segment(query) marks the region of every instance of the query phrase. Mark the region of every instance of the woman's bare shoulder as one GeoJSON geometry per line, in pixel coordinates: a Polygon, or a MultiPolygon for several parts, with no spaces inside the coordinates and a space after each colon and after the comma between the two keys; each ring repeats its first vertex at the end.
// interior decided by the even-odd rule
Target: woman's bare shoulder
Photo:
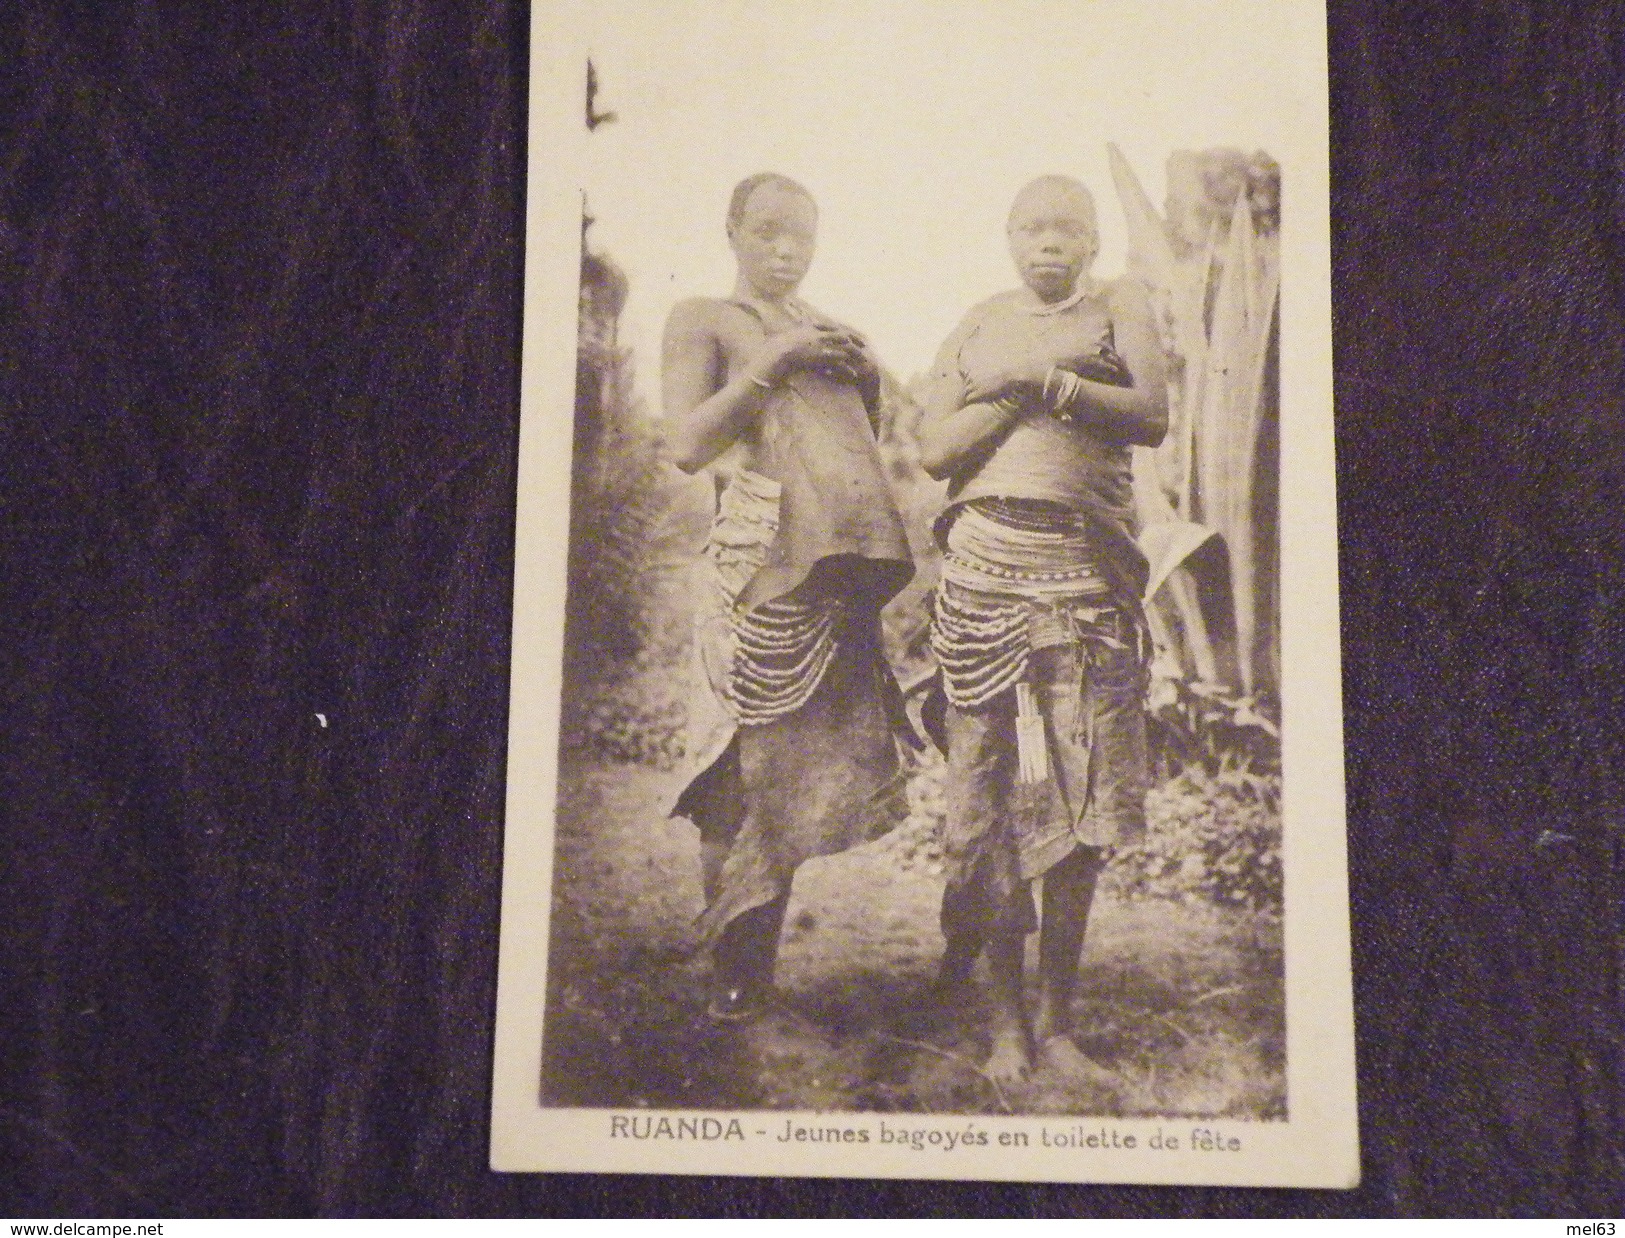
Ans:
{"type": "Polygon", "coordinates": [[[750,315],[735,301],[721,297],[695,296],[677,302],[669,312],[666,323],[666,334],[668,339],[711,337],[726,340],[737,340],[750,323],[750,315]]]}
{"type": "Polygon", "coordinates": [[[721,298],[697,296],[679,301],[673,306],[666,319],[664,337],[667,350],[714,347],[728,340],[736,329],[727,318],[728,302],[721,298]]]}
{"type": "Polygon", "coordinates": [[[1010,313],[1022,304],[1022,290],[1016,289],[998,292],[975,303],[963,314],[950,339],[966,336],[991,317],[1010,313]]]}
{"type": "Polygon", "coordinates": [[[714,325],[721,311],[728,303],[721,298],[704,296],[695,296],[682,299],[673,306],[667,317],[667,325],[691,328],[714,325]]]}

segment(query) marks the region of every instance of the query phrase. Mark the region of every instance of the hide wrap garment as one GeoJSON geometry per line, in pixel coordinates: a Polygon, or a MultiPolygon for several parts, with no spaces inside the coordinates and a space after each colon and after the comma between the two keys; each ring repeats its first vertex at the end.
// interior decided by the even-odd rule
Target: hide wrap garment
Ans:
{"type": "MultiPolygon", "coordinates": [[[[1037,407],[1025,408],[1007,434],[950,481],[949,506],[935,527],[945,555],[930,637],[942,671],[945,745],[949,753],[944,931],[1030,930],[1036,926],[1028,884],[1079,846],[1108,847],[1143,833],[1147,766],[1144,706],[1149,643],[1140,601],[1149,569],[1135,542],[1130,450],[1037,407]],[[1016,685],[1028,685],[1040,715],[1047,777],[1028,783],[1017,782],[1016,685]]],[[[1111,322],[1102,298],[1087,292],[1054,306],[1034,310],[1012,295],[979,306],[945,348],[940,380],[960,383],[1016,358],[1042,357],[1050,366],[1111,347],[1111,322]]]]}
{"type": "MultiPolygon", "coordinates": [[[[868,408],[852,381],[800,369],[781,382],[766,398],[752,469],[737,470],[722,490],[703,557],[695,640],[707,680],[735,723],[719,755],[686,787],[672,811],[694,820],[705,840],[730,844],[717,893],[699,920],[700,945],[712,944],[741,913],[784,899],[796,867],[812,856],[837,852],[882,834],[906,814],[906,795],[896,748],[902,701],[881,649],[879,611],[914,573],[904,527],[887,483],[868,408]]],[[[746,301],[726,304],[768,338],[763,311],[746,301]]],[[[812,311],[792,301],[790,311],[811,321],[812,311]]]]}

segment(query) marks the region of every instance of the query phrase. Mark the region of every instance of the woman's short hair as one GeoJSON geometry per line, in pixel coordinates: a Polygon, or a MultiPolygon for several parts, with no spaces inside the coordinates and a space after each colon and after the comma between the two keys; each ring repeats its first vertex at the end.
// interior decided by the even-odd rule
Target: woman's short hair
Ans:
{"type": "Polygon", "coordinates": [[[1073,177],[1060,174],[1046,174],[1036,178],[1023,187],[1017,194],[1011,206],[1009,220],[1013,221],[1017,210],[1029,196],[1041,191],[1060,194],[1072,199],[1098,250],[1099,242],[1099,226],[1094,196],[1084,184],[1073,177]]]}
{"type": "Polygon", "coordinates": [[[765,184],[771,184],[787,190],[799,193],[812,202],[812,195],[802,184],[786,176],[773,172],[758,172],[741,180],[735,187],[731,196],[727,216],[727,228],[730,233],[741,223],[750,198],[756,189],[765,184]]]}

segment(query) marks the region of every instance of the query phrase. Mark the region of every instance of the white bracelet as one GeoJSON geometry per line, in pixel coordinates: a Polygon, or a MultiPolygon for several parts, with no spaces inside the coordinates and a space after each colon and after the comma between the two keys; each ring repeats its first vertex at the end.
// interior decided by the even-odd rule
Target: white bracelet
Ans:
{"type": "MultiPolygon", "coordinates": [[[[1054,414],[1064,419],[1070,419],[1071,407],[1081,392],[1082,388],[1082,380],[1077,375],[1065,370],[1052,370],[1051,374],[1056,376],[1056,388],[1053,399],[1048,402],[1054,414]]],[[[1049,398],[1049,383],[1047,377],[1045,390],[1046,398],[1049,398]]]]}

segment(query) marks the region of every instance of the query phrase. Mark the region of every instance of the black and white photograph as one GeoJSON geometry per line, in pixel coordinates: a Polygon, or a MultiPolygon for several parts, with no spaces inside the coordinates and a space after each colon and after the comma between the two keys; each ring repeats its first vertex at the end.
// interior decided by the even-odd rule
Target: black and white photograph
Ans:
{"type": "Polygon", "coordinates": [[[1566,1238],[1604,1238],[1625,1208],[1625,4],[1592,0],[342,0],[276,5],[0,3],[0,594],[0,1231],[66,1238],[195,1238],[234,1226],[748,1218],[1069,1221],[1518,1218],[1566,1238]]]}
{"type": "Polygon", "coordinates": [[[843,2],[816,7],[755,1],[555,7],[532,59],[531,148],[551,157],[531,179],[509,791],[493,1150],[495,1168],[1352,1185],[1357,1178],[1339,728],[1327,265],[1324,14],[1317,4],[843,2]]]}

